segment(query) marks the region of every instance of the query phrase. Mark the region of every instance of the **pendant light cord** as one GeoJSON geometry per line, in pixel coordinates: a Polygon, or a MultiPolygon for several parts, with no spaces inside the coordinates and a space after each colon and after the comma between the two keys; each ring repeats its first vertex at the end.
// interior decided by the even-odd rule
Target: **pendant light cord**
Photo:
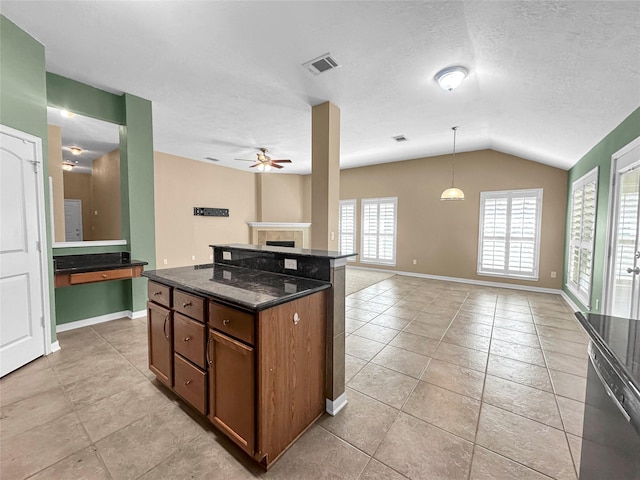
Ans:
{"type": "Polygon", "coordinates": [[[454,133],[453,151],[452,168],[452,183],[451,187],[454,188],[455,180],[455,165],[456,145],[456,135],[458,127],[459,126],[453,126],[452,129],[454,133]]]}

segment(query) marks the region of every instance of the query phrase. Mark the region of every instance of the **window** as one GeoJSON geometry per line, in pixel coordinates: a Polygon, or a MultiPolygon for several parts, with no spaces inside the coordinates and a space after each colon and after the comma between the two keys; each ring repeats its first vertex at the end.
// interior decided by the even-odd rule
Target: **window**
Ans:
{"type": "Polygon", "coordinates": [[[481,193],[478,263],[478,274],[538,280],[539,249],[542,199],[542,189],[526,190],[486,192],[481,193]]]}
{"type": "Polygon", "coordinates": [[[598,168],[595,168],[572,184],[571,193],[571,207],[569,231],[569,250],[567,287],[585,305],[590,305],[594,237],[596,213],[598,168]]]}
{"type": "MultiPolygon", "coordinates": [[[[339,202],[339,224],[338,239],[339,251],[343,254],[352,253],[356,251],[355,246],[356,204],[356,200],[343,200],[339,202]]],[[[354,261],[354,257],[350,257],[347,261],[354,261]]]]}
{"type": "Polygon", "coordinates": [[[360,258],[362,262],[395,265],[396,259],[396,231],[397,209],[397,197],[383,198],[362,199],[362,238],[360,258]]]}

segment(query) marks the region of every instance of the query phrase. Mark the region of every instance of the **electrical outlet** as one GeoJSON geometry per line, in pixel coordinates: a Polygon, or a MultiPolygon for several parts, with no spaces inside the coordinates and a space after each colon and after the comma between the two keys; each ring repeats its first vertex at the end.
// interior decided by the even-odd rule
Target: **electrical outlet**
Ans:
{"type": "Polygon", "coordinates": [[[556,273],[555,271],[551,271],[551,274],[550,275],[552,279],[555,279],[556,277],[556,273]]]}
{"type": "Polygon", "coordinates": [[[232,259],[231,252],[227,251],[223,251],[223,260],[230,260],[232,259]]]}
{"type": "Polygon", "coordinates": [[[209,257],[210,260],[214,259],[213,258],[213,254],[210,254],[209,257]]]}
{"type": "Polygon", "coordinates": [[[166,265],[168,264],[168,260],[167,259],[163,259],[163,264],[166,265]]]}
{"type": "Polygon", "coordinates": [[[330,236],[331,241],[333,241],[335,238],[335,234],[336,233],[332,232],[331,231],[330,236]]]}
{"type": "Polygon", "coordinates": [[[195,260],[197,258],[195,257],[197,256],[193,255],[191,256],[192,260],[195,260]]]}
{"type": "Polygon", "coordinates": [[[595,299],[595,311],[599,311],[599,299],[595,299]]]}
{"type": "Polygon", "coordinates": [[[295,259],[285,259],[284,262],[284,268],[286,269],[297,270],[297,260],[295,259]]]}
{"type": "Polygon", "coordinates": [[[412,265],[417,265],[417,259],[413,259],[412,263],[414,264],[412,265]]]}

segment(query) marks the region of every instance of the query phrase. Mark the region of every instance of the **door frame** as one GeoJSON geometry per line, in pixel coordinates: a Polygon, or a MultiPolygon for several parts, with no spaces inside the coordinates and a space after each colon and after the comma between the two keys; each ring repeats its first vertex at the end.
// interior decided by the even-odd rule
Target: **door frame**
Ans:
{"type": "Polygon", "coordinates": [[[609,314],[610,309],[611,283],[611,267],[612,247],[611,242],[613,238],[613,230],[616,212],[616,187],[614,184],[616,177],[618,159],[635,148],[640,145],[640,135],[611,155],[611,164],[609,185],[608,208],[606,227],[605,262],[603,272],[602,299],[603,299],[601,311],[604,314],[609,314]]]}
{"type": "Polygon", "coordinates": [[[36,173],[36,205],[38,220],[38,240],[40,244],[39,252],[41,296],[44,322],[44,354],[47,355],[60,348],[56,345],[52,345],[51,330],[50,282],[49,261],[49,245],[46,227],[46,220],[43,155],[41,138],[13,128],[0,124],[0,133],[9,135],[34,144],[35,148],[35,161],[34,166],[36,173]]]}
{"type": "Polygon", "coordinates": [[[64,198],[65,218],[65,242],[71,243],[80,242],[84,242],[83,220],[82,199],[68,198],[70,199],[64,198]],[[76,205],[80,205],[79,214],[80,234],[81,240],[72,240],[70,241],[66,240],[66,208],[67,202],[72,202],[76,205]]]}

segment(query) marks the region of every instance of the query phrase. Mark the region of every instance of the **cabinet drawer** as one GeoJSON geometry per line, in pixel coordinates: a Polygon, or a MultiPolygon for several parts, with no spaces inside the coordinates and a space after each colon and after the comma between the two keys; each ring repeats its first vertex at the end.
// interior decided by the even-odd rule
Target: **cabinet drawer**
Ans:
{"type": "Polygon", "coordinates": [[[73,285],[85,283],[100,282],[100,281],[124,279],[131,278],[133,277],[133,268],[124,268],[118,269],[70,274],[70,284],[73,285]]]}
{"type": "Polygon", "coordinates": [[[171,292],[172,288],[152,281],[148,281],[148,296],[149,300],[169,308],[171,307],[171,292]]]}
{"type": "Polygon", "coordinates": [[[175,313],[174,320],[174,351],[180,354],[200,367],[205,369],[205,348],[206,338],[205,325],[195,321],[179,313],[175,313]]]}
{"type": "Polygon", "coordinates": [[[174,290],[173,295],[173,307],[175,311],[182,313],[192,318],[201,322],[205,322],[204,308],[205,300],[201,297],[195,296],[178,290],[174,290]]]}
{"type": "Polygon", "coordinates": [[[190,363],[177,354],[174,354],[174,390],[185,400],[200,412],[205,415],[207,414],[207,399],[206,394],[207,374],[190,363]]]}
{"type": "Polygon", "coordinates": [[[209,325],[214,328],[252,345],[254,344],[254,319],[253,315],[212,302],[209,302],[209,325]]]}

